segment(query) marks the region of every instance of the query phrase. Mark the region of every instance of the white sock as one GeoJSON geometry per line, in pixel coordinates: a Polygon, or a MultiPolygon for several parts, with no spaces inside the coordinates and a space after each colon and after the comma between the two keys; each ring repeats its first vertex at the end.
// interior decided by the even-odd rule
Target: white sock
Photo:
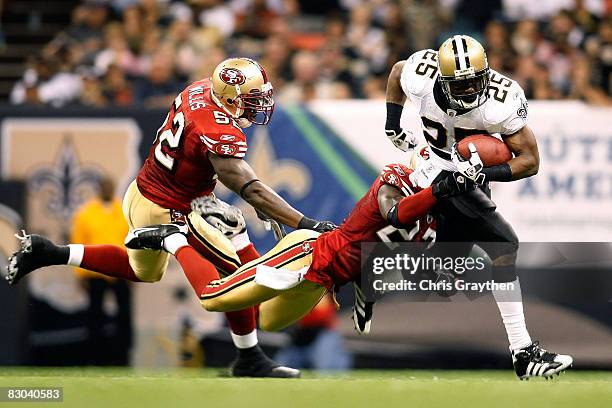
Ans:
{"type": "Polygon", "coordinates": [[[175,233],[168,236],[164,239],[163,244],[164,248],[173,255],[175,255],[176,251],[180,248],[188,245],[187,238],[183,234],[179,233],[175,233]]]}
{"type": "Polygon", "coordinates": [[[251,243],[248,234],[248,233],[245,229],[245,232],[238,234],[230,239],[237,252],[245,248],[251,243]]]}
{"type": "Polygon", "coordinates": [[[510,345],[510,350],[517,350],[528,346],[532,343],[531,338],[526,328],[520,285],[518,278],[513,282],[514,286],[514,290],[493,290],[492,292],[495,299],[505,327],[510,345]]]}
{"type": "Polygon", "coordinates": [[[239,349],[244,349],[253,347],[258,344],[257,333],[256,329],[251,332],[245,335],[237,335],[230,331],[233,342],[235,346],[239,349]]]}
{"type": "Polygon", "coordinates": [[[84,245],[82,244],[69,244],[68,246],[70,251],[67,265],[69,265],[79,267],[81,264],[83,258],[84,252],[84,245]]]}

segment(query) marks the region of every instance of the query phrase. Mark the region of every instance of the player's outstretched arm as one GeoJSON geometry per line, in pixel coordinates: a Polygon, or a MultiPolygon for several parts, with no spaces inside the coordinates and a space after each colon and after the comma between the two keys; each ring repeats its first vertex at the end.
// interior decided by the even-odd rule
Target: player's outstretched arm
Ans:
{"type": "Polygon", "coordinates": [[[227,187],[238,194],[251,205],[265,215],[281,223],[293,228],[304,229],[311,229],[320,232],[325,232],[336,228],[333,223],[325,221],[320,222],[306,217],[290,205],[272,189],[258,179],[255,173],[248,163],[241,159],[228,157],[221,157],[213,153],[209,153],[210,160],[220,181],[227,187]]]}
{"type": "Polygon", "coordinates": [[[449,173],[443,178],[435,183],[431,186],[408,196],[404,196],[400,190],[390,185],[384,185],[380,187],[377,197],[380,213],[392,225],[397,228],[403,228],[413,223],[419,218],[427,214],[439,199],[444,199],[464,192],[474,188],[475,184],[458,172],[449,173]]]}
{"type": "Polygon", "coordinates": [[[271,218],[281,223],[291,227],[296,228],[304,215],[291,206],[273,190],[262,182],[258,180],[256,174],[247,162],[241,159],[228,157],[223,157],[213,154],[209,154],[210,160],[220,181],[227,187],[242,197],[246,201],[255,208],[271,218]]]}
{"type": "Polygon", "coordinates": [[[524,126],[521,130],[511,135],[504,137],[504,141],[511,151],[514,153],[515,157],[508,162],[512,173],[511,180],[516,180],[532,176],[538,173],[540,160],[537,142],[532,130],[528,126],[524,126]]]}

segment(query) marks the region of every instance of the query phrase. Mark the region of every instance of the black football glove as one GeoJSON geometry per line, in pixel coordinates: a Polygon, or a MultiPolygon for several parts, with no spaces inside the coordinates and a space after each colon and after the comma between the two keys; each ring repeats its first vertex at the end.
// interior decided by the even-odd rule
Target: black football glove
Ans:
{"type": "Polygon", "coordinates": [[[304,216],[300,221],[297,228],[300,229],[307,229],[322,233],[331,231],[339,227],[330,221],[318,221],[304,216]]]}
{"type": "Polygon", "coordinates": [[[445,177],[432,185],[432,193],[437,198],[444,198],[456,195],[474,189],[477,185],[472,181],[459,172],[453,172],[447,174],[445,177]]]}

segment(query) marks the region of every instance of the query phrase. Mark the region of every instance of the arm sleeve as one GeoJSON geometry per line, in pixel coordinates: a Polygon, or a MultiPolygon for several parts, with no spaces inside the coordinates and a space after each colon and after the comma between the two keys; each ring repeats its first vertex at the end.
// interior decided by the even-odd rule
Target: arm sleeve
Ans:
{"type": "Polygon", "coordinates": [[[429,211],[436,203],[436,199],[433,195],[431,186],[412,195],[405,197],[395,206],[397,209],[396,217],[399,225],[409,225],[413,223],[422,216],[426,215],[429,211]]]}

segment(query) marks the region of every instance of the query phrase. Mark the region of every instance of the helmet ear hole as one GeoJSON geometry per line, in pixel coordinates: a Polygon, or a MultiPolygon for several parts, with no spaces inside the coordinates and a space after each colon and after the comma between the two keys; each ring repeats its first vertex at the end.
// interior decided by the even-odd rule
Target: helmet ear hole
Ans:
{"type": "Polygon", "coordinates": [[[234,102],[234,100],[230,98],[227,98],[227,102],[230,104],[233,104],[234,102]]]}

